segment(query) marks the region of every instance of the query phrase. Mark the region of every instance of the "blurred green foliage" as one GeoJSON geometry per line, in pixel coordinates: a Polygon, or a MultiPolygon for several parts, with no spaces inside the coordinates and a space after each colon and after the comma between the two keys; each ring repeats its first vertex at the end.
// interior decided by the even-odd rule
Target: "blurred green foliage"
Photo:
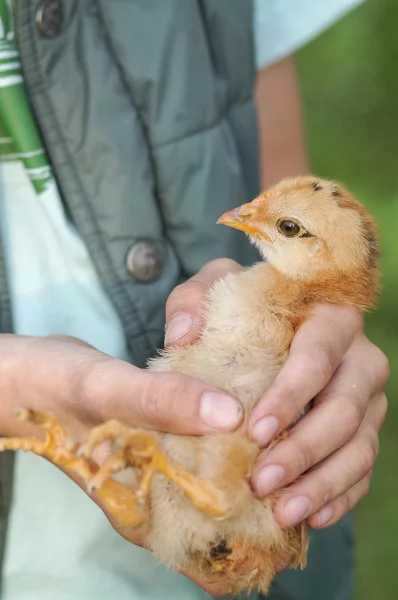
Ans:
{"type": "Polygon", "coordinates": [[[375,470],[371,492],[355,511],[358,539],[358,565],[357,600],[398,600],[398,319],[398,164],[398,0],[369,0],[302,50],[297,57],[302,85],[304,110],[308,133],[308,141],[313,170],[317,174],[342,181],[374,212],[380,225],[382,252],[383,288],[379,309],[367,318],[366,325],[368,336],[389,356],[391,371],[388,394],[390,405],[388,417],[382,431],[380,456],[375,470]]]}

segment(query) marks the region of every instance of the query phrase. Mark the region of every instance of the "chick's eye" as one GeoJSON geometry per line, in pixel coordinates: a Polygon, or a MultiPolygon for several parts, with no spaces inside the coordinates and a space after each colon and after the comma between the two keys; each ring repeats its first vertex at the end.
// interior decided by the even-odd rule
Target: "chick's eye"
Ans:
{"type": "Polygon", "coordinates": [[[278,223],[278,227],[281,232],[282,233],[287,237],[294,237],[298,235],[300,233],[301,229],[299,225],[295,222],[291,220],[285,219],[281,219],[278,223]]]}

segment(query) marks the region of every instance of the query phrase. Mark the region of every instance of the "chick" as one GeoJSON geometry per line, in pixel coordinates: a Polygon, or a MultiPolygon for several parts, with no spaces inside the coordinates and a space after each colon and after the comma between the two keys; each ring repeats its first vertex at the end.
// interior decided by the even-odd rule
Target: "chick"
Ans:
{"type": "Polygon", "coordinates": [[[40,424],[47,429],[47,440],[11,439],[0,441],[0,450],[21,448],[46,456],[59,465],[80,475],[91,493],[95,490],[117,522],[125,526],[140,527],[146,532],[148,545],[160,561],[178,570],[188,570],[210,576],[216,572],[223,577],[230,593],[235,594],[253,589],[266,593],[277,571],[284,566],[305,566],[308,541],[307,524],[283,530],[272,516],[273,496],[260,501],[253,494],[248,482],[261,449],[248,438],[246,424],[252,409],[270,386],[286,360],[295,331],[306,318],[315,302],[325,302],[367,310],[373,306],[378,289],[379,275],[376,227],[371,215],[340,184],[308,176],[283,181],[251,202],[221,215],[219,223],[244,231],[265,260],[242,272],[227,275],[212,286],[204,310],[206,324],[200,340],[192,345],[165,350],[148,365],[152,371],[175,371],[200,379],[225,391],[239,400],[245,412],[244,424],[236,432],[198,438],[133,430],[114,420],[92,430],[87,442],[79,451],[53,417],[24,409],[19,416],[40,424]],[[106,439],[114,440],[114,450],[108,461],[100,469],[90,458],[95,447],[106,439]],[[110,477],[129,466],[134,467],[137,478],[136,484],[129,488],[110,477]]]}

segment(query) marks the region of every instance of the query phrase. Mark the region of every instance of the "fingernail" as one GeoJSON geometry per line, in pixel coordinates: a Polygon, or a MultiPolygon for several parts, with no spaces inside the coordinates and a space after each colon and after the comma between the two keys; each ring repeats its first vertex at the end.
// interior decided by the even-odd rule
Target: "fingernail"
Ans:
{"type": "Polygon", "coordinates": [[[297,496],[289,501],[285,506],[285,515],[290,525],[293,526],[298,524],[306,518],[310,511],[311,506],[310,501],[307,497],[303,496],[297,496]]]}
{"type": "Polygon", "coordinates": [[[259,473],[257,477],[256,487],[259,493],[262,497],[266,497],[268,495],[278,487],[282,482],[284,478],[285,474],[285,470],[282,466],[276,465],[272,465],[263,468],[259,473]]]}
{"type": "Polygon", "coordinates": [[[274,416],[270,416],[262,419],[257,422],[254,426],[252,430],[252,439],[256,442],[261,446],[264,446],[269,443],[276,434],[278,430],[279,426],[278,420],[274,416]]]}
{"type": "Polygon", "coordinates": [[[191,330],[194,322],[192,317],[187,314],[179,314],[174,317],[170,322],[167,328],[165,336],[165,346],[169,345],[177,341],[181,338],[191,330]]]}
{"type": "Polygon", "coordinates": [[[333,507],[331,506],[325,506],[318,514],[318,527],[321,527],[325,526],[333,520],[335,515],[335,511],[333,507]]]}
{"type": "Polygon", "coordinates": [[[242,418],[242,409],[239,403],[230,397],[216,392],[211,392],[204,394],[201,400],[200,411],[200,416],[205,423],[212,428],[222,430],[231,430],[237,427],[242,418]]]}

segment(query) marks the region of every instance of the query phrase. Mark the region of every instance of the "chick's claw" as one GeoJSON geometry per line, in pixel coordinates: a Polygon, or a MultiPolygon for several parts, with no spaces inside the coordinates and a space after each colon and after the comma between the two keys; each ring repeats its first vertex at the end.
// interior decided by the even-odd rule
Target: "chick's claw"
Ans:
{"type": "Polygon", "coordinates": [[[67,436],[65,430],[51,413],[45,413],[26,408],[19,408],[14,411],[16,415],[21,421],[26,421],[39,426],[47,432],[46,437],[47,446],[51,446],[53,444],[63,445],[67,436]]]}
{"type": "Polygon", "coordinates": [[[118,453],[110,457],[97,472],[91,479],[88,484],[88,492],[91,493],[95,490],[103,487],[105,481],[114,474],[124,470],[126,467],[124,456],[120,453],[118,453]]]}
{"type": "Polygon", "coordinates": [[[95,448],[105,441],[114,441],[122,437],[128,430],[127,426],[116,420],[111,420],[92,429],[89,434],[88,438],[84,444],[79,448],[78,452],[79,456],[83,456],[86,458],[91,458],[95,448]]]}
{"type": "Polygon", "coordinates": [[[81,453],[89,459],[97,446],[107,441],[113,441],[113,452],[88,484],[90,489],[100,489],[104,481],[111,475],[130,467],[139,471],[140,475],[139,485],[135,493],[137,504],[142,505],[147,504],[149,498],[151,482],[155,473],[160,473],[183,489],[195,506],[207,515],[218,518],[226,517],[227,509],[222,492],[210,482],[202,480],[184,469],[165,455],[161,448],[161,438],[158,434],[142,430],[129,429],[124,425],[116,421],[111,421],[93,429],[86,443],[81,449],[81,453]]]}

